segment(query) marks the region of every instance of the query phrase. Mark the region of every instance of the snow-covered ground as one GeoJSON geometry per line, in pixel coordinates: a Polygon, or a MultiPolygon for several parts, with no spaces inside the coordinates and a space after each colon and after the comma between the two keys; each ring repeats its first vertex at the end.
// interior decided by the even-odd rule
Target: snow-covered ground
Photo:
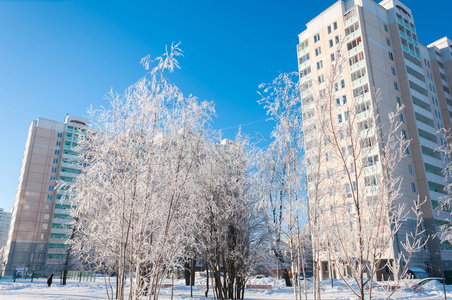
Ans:
{"type": "MultiPolygon", "coordinates": [[[[107,299],[103,277],[98,277],[96,282],[86,282],[68,281],[67,286],[61,286],[58,279],[54,280],[54,284],[49,288],[46,284],[46,279],[35,279],[32,284],[30,280],[18,279],[14,283],[12,279],[2,278],[0,281],[0,299],[17,300],[25,300],[57,299],[61,300],[96,299],[107,299]]],[[[271,278],[250,279],[249,284],[272,285],[272,290],[246,290],[245,299],[261,300],[276,299],[293,299],[291,289],[285,287],[283,280],[277,281],[271,278]]],[[[426,299],[430,300],[437,299],[444,299],[443,291],[443,287],[440,283],[431,282],[424,285],[423,292],[415,292],[408,289],[401,289],[394,294],[390,299],[426,299]]],[[[207,299],[204,297],[205,285],[205,278],[200,278],[196,280],[196,285],[193,289],[193,298],[190,298],[190,288],[184,286],[184,280],[174,280],[174,300],[189,299],[207,299]]],[[[341,281],[334,281],[334,287],[331,287],[331,282],[327,280],[322,283],[322,299],[357,299],[341,281]]],[[[171,299],[171,287],[162,289],[160,299],[165,300],[171,299]]],[[[384,299],[387,294],[383,288],[378,288],[374,290],[374,295],[379,299],[384,299]]],[[[452,286],[446,286],[447,297],[452,299],[452,286]]],[[[213,299],[211,291],[210,294],[209,300],[213,299]]],[[[170,284],[171,280],[164,282],[170,284]]]]}

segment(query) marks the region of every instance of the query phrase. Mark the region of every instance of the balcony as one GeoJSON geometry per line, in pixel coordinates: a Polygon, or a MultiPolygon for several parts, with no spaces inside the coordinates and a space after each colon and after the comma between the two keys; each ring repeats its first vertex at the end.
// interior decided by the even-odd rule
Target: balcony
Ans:
{"type": "Polygon", "coordinates": [[[360,131],[359,135],[360,133],[360,138],[370,137],[374,135],[375,135],[375,128],[371,128],[369,129],[365,129],[361,131],[360,131]]]}
{"type": "Polygon", "coordinates": [[[438,184],[442,185],[445,184],[445,180],[443,176],[441,176],[431,173],[426,172],[426,177],[428,181],[438,184]]]}
{"type": "Polygon", "coordinates": [[[65,172],[61,171],[60,173],[60,177],[62,176],[64,177],[75,178],[79,176],[80,175],[75,173],[69,172],[65,172]]]}
{"type": "Polygon", "coordinates": [[[427,87],[425,81],[423,81],[420,79],[414,76],[408,72],[407,71],[408,77],[408,79],[412,82],[424,89],[427,90],[427,87]]]}
{"type": "Polygon", "coordinates": [[[46,263],[49,264],[61,264],[63,263],[63,259],[46,259],[46,263]]]}
{"type": "Polygon", "coordinates": [[[348,35],[346,37],[346,42],[350,42],[349,41],[354,39],[359,36],[360,36],[361,33],[359,29],[356,30],[348,35]]]}
{"type": "Polygon", "coordinates": [[[369,196],[373,196],[377,195],[380,191],[379,187],[377,186],[368,186],[370,187],[366,187],[366,195],[369,196]]]}
{"type": "Polygon", "coordinates": [[[72,230],[70,229],[53,228],[51,228],[51,229],[51,234],[70,234],[72,230]]]}
{"type": "Polygon", "coordinates": [[[371,97],[369,92],[366,93],[361,96],[357,97],[354,99],[356,104],[359,104],[370,99],[371,97]]]}
{"type": "Polygon", "coordinates": [[[348,57],[352,57],[353,56],[359,52],[362,51],[363,47],[363,44],[362,43],[360,44],[354,48],[349,51],[348,52],[348,57]]]}
{"type": "Polygon", "coordinates": [[[379,153],[378,148],[378,146],[373,146],[375,147],[363,149],[361,152],[363,157],[366,157],[378,154],[379,153]]]}
{"type": "Polygon", "coordinates": [[[418,120],[416,120],[416,124],[418,128],[434,136],[436,136],[436,132],[435,128],[432,127],[418,120]]]}
{"type": "Polygon", "coordinates": [[[309,66],[310,66],[310,59],[307,60],[301,64],[299,65],[299,69],[302,70],[309,66]]]}
{"type": "MultiPolygon", "coordinates": [[[[430,103],[428,96],[425,95],[413,89],[410,89],[410,92],[413,98],[417,98],[412,100],[414,101],[412,102],[416,103],[416,99],[422,102],[423,103],[422,105],[418,104],[416,104],[425,108],[426,107],[430,108],[430,103]]],[[[430,110],[432,109],[428,109],[430,110]]]]}
{"type": "Polygon", "coordinates": [[[423,108],[417,105],[413,105],[413,107],[414,111],[424,118],[426,120],[421,120],[426,122],[423,123],[432,124],[433,127],[433,116],[431,112],[426,109],[423,108]]]}
{"type": "Polygon", "coordinates": [[[305,48],[299,52],[298,51],[298,56],[299,58],[303,56],[307,53],[309,52],[309,48],[307,47],[305,48]]]}
{"type": "Polygon", "coordinates": [[[356,63],[350,67],[350,72],[353,72],[359,69],[360,69],[365,66],[365,61],[364,59],[362,60],[357,63],[356,63]]]}
{"type": "Polygon", "coordinates": [[[368,77],[366,76],[368,75],[364,76],[352,82],[352,87],[355,88],[364,84],[368,82],[368,77]]]}
{"type": "Polygon", "coordinates": [[[81,170],[82,168],[83,167],[79,164],[63,163],[61,165],[62,168],[67,168],[81,170]]]}
{"type": "Polygon", "coordinates": [[[61,214],[68,215],[70,214],[70,210],[68,209],[54,209],[54,214],[61,214]]]}
{"type": "Polygon", "coordinates": [[[344,22],[344,28],[348,27],[349,26],[357,21],[358,21],[358,15],[357,15],[353,16],[353,17],[349,19],[344,22]]]}
{"type": "MultiPolygon", "coordinates": [[[[53,224],[70,224],[74,222],[72,219],[55,218],[53,218],[52,221],[53,224]]],[[[55,229],[57,228],[53,228],[51,229],[55,229]]]]}
{"type": "Polygon", "coordinates": [[[67,240],[67,239],[51,238],[49,239],[49,243],[64,244],[67,240]]]}
{"type": "Polygon", "coordinates": [[[48,248],[48,252],[46,253],[51,254],[66,254],[67,252],[67,250],[62,248],[48,248]]]}
{"type": "Polygon", "coordinates": [[[311,73],[307,75],[306,75],[302,77],[301,76],[300,83],[302,83],[306,82],[312,78],[312,73],[311,73]]]}
{"type": "Polygon", "coordinates": [[[364,170],[364,176],[370,175],[378,173],[381,173],[381,164],[379,163],[373,166],[365,167],[364,170]]]}
{"type": "Polygon", "coordinates": [[[443,164],[441,160],[425,154],[422,155],[424,163],[427,163],[434,166],[439,168],[443,168],[443,164]]]}
{"type": "Polygon", "coordinates": [[[423,68],[420,66],[408,60],[404,60],[406,66],[409,67],[414,70],[420,74],[424,74],[423,68]]]}
{"type": "MultiPolygon", "coordinates": [[[[431,200],[433,200],[440,201],[444,199],[444,197],[447,197],[447,194],[437,192],[430,190],[429,191],[429,192],[431,200]]],[[[444,184],[444,181],[443,182],[444,184]]]]}
{"type": "Polygon", "coordinates": [[[420,143],[421,145],[431,149],[431,150],[435,151],[439,146],[438,144],[422,137],[419,137],[420,143]]]}
{"type": "Polygon", "coordinates": [[[357,120],[358,122],[368,118],[371,116],[371,112],[372,111],[368,110],[367,111],[357,114],[357,120]]]}
{"type": "Polygon", "coordinates": [[[80,161],[83,159],[79,156],[72,155],[68,154],[64,154],[63,152],[63,158],[73,160],[80,161]]]}

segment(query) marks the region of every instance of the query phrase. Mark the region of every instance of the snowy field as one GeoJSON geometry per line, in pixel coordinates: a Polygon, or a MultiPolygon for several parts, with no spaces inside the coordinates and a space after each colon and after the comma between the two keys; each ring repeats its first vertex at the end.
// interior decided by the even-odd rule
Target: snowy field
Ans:
{"type": "MultiPolygon", "coordinates": [[[[60,286],[58,278],[50,288],[47,287],[45,279],[38,279],[31,283],[30,280],[17,279],[15,283],[10,279],[1,278],[0,283],[0,299],[16,300],[31,299],[35,300],[48,299],[70,300],[87,299],[108,299],[106,295],[104,282],[102,277],[98,277],[96,282],[86,282],[68,281],[67,286],[60,286]]],[[[261,300],[276,299],[293,299],[291,289],[285,287],[283,281],[276,281],[270,278],[251,279],[249,284],[272,285],[272,290],[246,290],[245,299],[261,300]]],[[[390,299],[444,299],[443,288],[441,284],[433,282],[426,284],[422,292],[415,292],[408,289],[401,289],[394,294],[390,299]]],[[[190,288],[184,286],[184,280],[176,280],[174,286],[174,300],[187,299],[207,299],[204,297],[205,285],[205,278],[199,278],[196,282],[197,286],[193,288],[193,298],[190,298],[190,288]]],[[[324,281],[322,289],[322,299],[356,299],[341,282],[335,281],[332,288],[330,281],[324,281]]],[[[384,299],[387,294],[384,288],[376,288],[373,293],[376,299],[384,299]]],[[[171,299],[171,288],[162,288],[160,299],[165,300],[171,299]]],[[[452,299],[452,285],[446,287],[448,299],[452,299]]],[[[209,300],[214,298],[210,292],[209,300]]],[[[167,284],[172,283],[168,279],[167,284]]]]}

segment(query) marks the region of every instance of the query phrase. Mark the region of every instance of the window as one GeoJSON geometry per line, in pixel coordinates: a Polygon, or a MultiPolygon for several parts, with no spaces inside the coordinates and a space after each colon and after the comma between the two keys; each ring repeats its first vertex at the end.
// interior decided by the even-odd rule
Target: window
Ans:
{"type": "Polygon", "coordinates": [[[54,164],[58,164],[58,159],[54,158],[53,161],[54,164]]]}
{"type": "Polygon", "coordinates": [[[317,62],[317,70],[321,69],[322,67],[323,69],[323,61],[321,60],[317,62]]]}
{"type": "Polygon", "coordinates": [[[314,37],[314,41],[315,43],[319,41],[320,39],[320,35],[318,34],[317,33],[314,37]]]}
{"type": "Polygon", "coordinates": [[[308,47],[308,40],[306,40],[302,42],[297,46],[299,52],[300,52],[306,48],[308,47]]]}
{"type": "Polygon", "coordinates": [[[394,82],[394,89],[398,91],[399,91],[399,87],[397,82],[394,82]]]}
{"type": "Polygon", "coordinates": [[[326,153],[325,156],[326,161],[330,161],[331,159],[331,153],[326,153]]]}
{"type": "Polygon", "coordinates": [[[55,190],[54,189],[54,186],[49,186],[48,190],[51,191],[55,190]]]}
{"type": "Polygon", "coordinates": [[[330,34],[332,30],[331,31],[331,26],[328,26],[328,34],[330,34]]]}
{"type": "Polygon", "coordinates": [[[341,88],[345,88],[345,80],[341,80],[340,82],[341,84],[341,88]]]}
{"type": "Polygon", "coordinates": [[[339,42],[339,36],[335,36],[335,43],[338,44],[339,42]]]}
{"type": "Polygon", "coordinates": [[[333,169],[329,169],[328,168],[327,173],[328,178],[333,178],[334,177],[334,173],[333,169]]]}
{"type": "Polygon", "coordinates": [[[345,34],[348,35],[354,32],[359,29],[359,23],[357,22],[353,24],[345,29],[345,34]]]}
{"type": "Polygon", "coordinates": [[[345,111],[344,114],[344,119],[347,120],[348,120],[349,116],[349,111],[345,111]]]}
{"type": "Polygon", "coordinates": [[[37,254],[37,260],[42,260],[43,258],[43,254],[37,254]]]}
{"type": "Polygon", "coordinates": [[[61,133],[57,133],[57,138],[62,138],[63,134],[61,133]]]}
{"type": "Polygon", "coordinates": [[[342,114],[338,114],[338,123],[342,123],[342,114]]]}
{"type": "Polygon", "coordinates": [[[347,99],[345,94],[344,96],[343,94],[342,99],[343,104],[346,104],[347,103],[347,99]]]}
{"type": "Polygon", "coordinates": [[[42,225],[42,229],[47,230],[48,229],[48,225],[49,224],[45,223],[43,224],[42,225]]]}
{"type": "Polygon", "coordinates": [[[365,76],[366,74],[366,68],[364,68],[366,67],[362,68],[351,74],[351,80],[354,81],[359,79],[365,76]]]}
{"type": "Polygon", "coordinates": [[[318,82],[319,84],[324,82],[324,75],[323,74],[319,76],[318,77],[318,82]]]}
{"type": "Polygon", "coordinates": [[[408,169],[410,174],[414,174],[414,170],[412,165],[410,164],[408,164],[408,169]]]}
{"type": "Polygon", "coordinates": [[[51,176],[50,179],[51,182],[53,182],[57,179],[56,178],[55,176],[51,176]]]}
{"type": "Polygon", "coordinates": [[[51,201],[52,199],[52,195],[47,195],[47,200],[51,201]]]}
{"type": "Polygon", "coordinates": [[[393,53],[392,52],[388,52],[389,59],[393,61],[394,61],[393,53]]]}
{"type": "Polygon", "coordinates": [[[385,32],[389,32],[388,26],[385,24],[383,24],[384,30],[385,32]]]}
{"type": "Polygon", "coordinates": [[[364,59],[364,55],[363,52],[361,52],[356,55],[350,58],[349,61],[350,66],[351,66],[359,62],[364,59]]]}
{"type": "Polygon", "coordinates": [[[41,241],[42,240],[46,239],[46,234],[42,233],[40,237],[41,241]]]}
{"type": "Polygon", "coordinates": [[[335,54],[333,53],[329,56],[331,57],[331,61],[335,61],[335,54]]]}
{"type": "Polygon", "coordinates": [[[401,98],[397,97],[396,96],[396,100],[399,107],[403,106],[402,105],[402,103],[401,98]]]}
{"type": "Polygon", "coordinates": [[[333,25],[334,30],[338,29],[337,28],[337,22],[334,22],[333,25]]]}
{"type": "Polygon", "coordinates": [[[56,144],[56,146],[61,146],[61,141],[57,141],[56,144]]]}
{"type": "Polygon", "coordinates": [[[38,246],[38,250],[44,250],[44,244],[39,244],[38,246]]]}
{"type": "Polygon", "coordinates": [[[300,77],[302,77],[307,75],[311,73],[311,67],[308,67],[300,71],[300,77]]]}
{"type": "Polygon", "coordinates": [[[45,209],[47,210],[51,210],[51,205],[50,204],[46,204],[45,209]]]}
{"type": "Polygon", "coordinates": [[[332,39],[330,39],[329,42],[329,46],[330,48],[333,47],[334,44],[332,39]]]}
{"type": "Polygon", "coordinates": [[[306,54],[299,58],[299,64],[301,64],[305,62],[310,59],[310,56],[308,52],[307,54],[306,54]]]}
{"type": "Polygon", "coordinates": [[[360,36],[359,38],[358,36],[358,38],[348,43],[347,42],[347,47],[348,51],[349,51],[360,45],[361,41],[362,41],[360,36]]]}
{"type": "Polygon", "coordinates": [[[401,112],[400,116],[400,120],[403,124],[405,122],[403,114],[401,112]]]}
{"type": "Polygon", "coordinates": [[[411,184],[412,192],[416,193],[417,192],[417,188],[415,183],[413,181],[411,184]]]}
{"type": "Polygon", "coordinates": [[[317,56],[321,54],[321,47],[319,47],[315,49],[315,55],[317,56]]]}
{"type": "Polygon", "coordinates": [[[60,154],[60,150],[55,150],[55,155],[59,155],[60,154]]]}
{"type": "Polygon", "coordinates": [[[403,128],[402,131],[402,135],[405,140],[409,139],[408,138],[407,133],[403,128]]]}
{"type": "Polygon", "coordinates": [[[396,69],[393,67],[391,67],[391,71],[394,76],[397,76],[396,69]]]}
{"type": "Polygon", "coordinates": [[[386,42],[387,46],[391,46],[391,43],[389,39],[387,38],[386,37],[386,42]]]}
{"type": "Polygon", "coordinates": [[[51,171],[52,173],[56,173],[57,172],[57,168],[56,167],[52,167],[51,171]]]}

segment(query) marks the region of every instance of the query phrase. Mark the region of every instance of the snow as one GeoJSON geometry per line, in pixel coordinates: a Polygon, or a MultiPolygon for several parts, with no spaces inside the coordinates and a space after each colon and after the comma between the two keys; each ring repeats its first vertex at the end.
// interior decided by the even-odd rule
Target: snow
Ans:
{"type": "MultiPolygon", "coordinates": [[[[50,288],[46,286],[46,279],[35,279],[32,284],[29,279],[18,279],[14,283],[12,279],[4,278],[0,279],[0,299],[17,300],[27,300],[31,299],[35,300],[54,299],[74,300],[85,299],[108,299],[105,290],[104,282],[102,277],[98,277],[95,282],[88,282],[68,281],[67,286],[61,286],[56,279],[50,288]]],[[[284,286],[284,281],[275,279],[270,278],[253,278],[249,280],[248,284],[271,285],[274,287],[270,290],[246,290],[245,295],[245,299],[259,300],[267,300],[272,299],[276,300],[289,299],[293,299],[292,289],[284,286]]],[[[429,300],[444,299],[443,292],[443,286],[438,282],[429,282],[423,286],[423,292],[417,292],[407,289],[403,289],[396,292],[391,298],[399,300],[418,299],[425,299],[429,300]]],[[[190,288],[185,286],[185,280],[174,280],[174,300],[205,299],[204,295],[206,280],[205,276],[196,278],[196,285],[193,289],[193,298],[190,297],[190,288]]],[[[342,281],[334,280],[332,288],[329,280],[322,281],[322,299],[356,299],[356,296],[353,295],[342,281]]],[[[160,294],[160,299],[165,300],[171,299],[171,288],[163,288],[160,294]]],[[[385,288],[379,287],[374,290],[373,294],[379,299],[384,299],[386,294],[385,288]]],[[[446,286],[447,296],[452,298],[452,285],[446,286]]],[[[207,300],[213,300],[211,291],[207,300]]],[[[171,280],[166,280],[165,284],[171,283],[171,280]]],[[[312,299],[311,295],[307,298],[312,299]]]]}

